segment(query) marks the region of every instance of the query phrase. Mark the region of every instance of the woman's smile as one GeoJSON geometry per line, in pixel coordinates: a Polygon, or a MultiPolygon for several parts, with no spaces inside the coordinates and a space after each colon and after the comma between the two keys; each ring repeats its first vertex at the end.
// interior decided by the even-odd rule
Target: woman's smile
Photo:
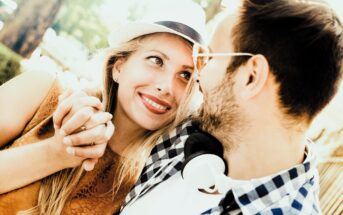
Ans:
{"type": "Polygon", "coordinates": [[[167,112],[171,107],[168,103],[161,100],[151,95],[140,93],[139,94],[141,98],[142,102],[147,109],[151,112],[155,114],[163,114],[167,112]]]}

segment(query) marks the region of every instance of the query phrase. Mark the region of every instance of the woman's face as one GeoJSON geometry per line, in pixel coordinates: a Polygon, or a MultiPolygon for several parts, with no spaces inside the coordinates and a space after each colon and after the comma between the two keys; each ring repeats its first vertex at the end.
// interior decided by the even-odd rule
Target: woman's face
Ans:
{"type": "Polygon", "coordinates": [[[118,92],[118,101],[116,109],[117,114],[130,120],[133,124],[148,130],[154,130],[158,129],[175,118],[176,111],[185,92],[185,90],[193,72],[192,49],[190,44],[178,36],[165,33],[158,33],[143,38],[140,42],[139,48],[126,59],[119,60],[115,63],[113,73],[119,72],[118,81],[119,85],[118,92]]]}

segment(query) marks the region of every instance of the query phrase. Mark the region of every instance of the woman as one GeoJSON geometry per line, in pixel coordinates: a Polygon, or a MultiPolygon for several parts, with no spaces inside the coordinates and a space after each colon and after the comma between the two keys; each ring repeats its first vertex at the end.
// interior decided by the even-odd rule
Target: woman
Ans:
{"type": "MultiPolygon", "coordinates": [[[[192,44],[202,42],[198,29],[203,29],[203,12],[200,7],[190,2],[182,2],[185,10],[175,6],[175,10],[164,5],[164,9],[168,8],[160,19],[155,19],[153,23],[136,23],[128,26],[109,37],[112,48],[106,63],[103,98],[106,110],[113,114],[112,122],[116,125],[116,131],[108,142],[108,149],[92,172],[83,173],[81,167],[64,170],[43,179],[36,191],[25,197],[26,207],[15,208],[11,213],[38,205],[23,213],[30,214],[76,214],[80,213],[93,214],[112,214],[118,211],[123,200],[137,179],[152,148],[161,134],[172,127],[177,111],[180,119],[185,117],[178,108],[179,104],[184,101],[192,90],[191,83],[191,76],[193,72],[192,49],[192,44]],[[189,19],[190,10],[194,19],[189,19]],[[172,17],[177,17],[176,21],[172,17]]],[[[110,125],[102,126],[110,116],[106,116],[101,111],[96,112],[99,121],[90,126],[92,117],[88,117],[84,124],[77,120],[77,115],[86,115],[84,107],[82,114],[76,110],[71,112],[74,117],[67,114],[66,109],[73,109],[77,96],[72,95],[68,104],[62,102],[55,113],[55,127],[56,131],[53,136],[54,147],[62,142],[68,146],[69,154],[78,155],[83,148],[70,146],[88,144],[92,143],[90,147],[102,145],[106,142],[107,135],[100,135],[92,140],[85,135],[81,138],[82,133],[93,131],[98,134],[102,132],[108,133],[110,125]]],[[[97,110],[101,108],[96,102],[83,95],[83,103],[85,107],[92,106],[97,110]]],[[[69,167],[78,166],[83,159],[69,158],[69,167]]],[[[14,191],[19,195],[24,188],[14,191]]],[[[59,159],[55,161],[48,161],[54,164],[59,163],[59,159]]],[[[96,155],[87,157],[96,160],[96,155]]],[[[21,147],[8,150],[13,152],[21,147]]],[[[32,119],[32,114],[24,119],[32,119]]],[[[0,207],[3,199],[0,195],[0,207]]],[[[6,138],[11,140],[15,135],[6,138]]],[[[6,156],[6,150],[1,153],[6,156]]]]}

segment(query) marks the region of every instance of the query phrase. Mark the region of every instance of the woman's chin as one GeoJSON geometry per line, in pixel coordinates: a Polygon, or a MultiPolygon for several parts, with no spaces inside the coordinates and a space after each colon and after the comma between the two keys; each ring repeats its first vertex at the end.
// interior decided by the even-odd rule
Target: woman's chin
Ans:
{"type": "Polygon", "coordinates": [[[141,128],[142,127],[146,130],[150,131],[154,131],[162,128],[168,124],[168,122],[166,122],[160,123],[162,122],[156,123],[146,123],[149,121],[145,121],[145,122],[141,124],[141,128]]]}

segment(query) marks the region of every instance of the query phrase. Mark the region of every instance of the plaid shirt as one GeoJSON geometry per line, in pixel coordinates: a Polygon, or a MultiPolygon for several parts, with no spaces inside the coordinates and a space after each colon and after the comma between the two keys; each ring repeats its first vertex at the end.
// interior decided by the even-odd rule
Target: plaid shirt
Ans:
{"type": "MultiPolygon", "coordinates": [[[[218,205],[203,212],[204,215],[213,214],[305,214],[321,214],[318,201],[319,181],[315,163],[315,159],[309,143],[307,149],[308,153],[304,162],[288,170],[282,171],[274,175],[261,178],[244,181],[233,180],[228,178],[230,182],[234,181],[236,182],[218,205]]],[[[158,184],[166,180],[177,172],[181,170],[182,163],[184,160],[184,151],[183,153],[184,144],[189,135],[197,129],[189,122],[181,125],[168,134],[162,136],[153,150],[147,162],[137,183],[127,196],[123,205],[122,209],[144,195],[158,184]]]]}
{"type": "Polygon", "coordinates": [[[311,149],[312,142],[311,144],[309,140],[307,147],[307,157],[303,163],[273,175],[255,179],[243,181],[228,179],[228,183],[233,183],[232,187],[226,196],[219,205],[204,212],[203,215],[214,214],[237,214],[237,204],[243,214],[277,214],[302,214],[306,215],[321,214],[318,197],[319,191],[319,179],[318,172],[316,168],[315,157],[311,149]],[[222,203],[226,200],[225,204],[222,203]]]}
{"type": "Polygon", "coordinates": [[[153,149],[143,169],[140,177],[137,182],[133,188],[126,197],[121,210],[127,205],[132,203],[136,200],[141,197],[157,185],[162,182],[166,180],[177,172],[181,170],[184,159],[184,144],[189,135],[195,131],[196,129],[191,122],[187,122],[182,124],[174,129],[169,133],[164,135],[159,138],[156,145],[153,149]]]}

